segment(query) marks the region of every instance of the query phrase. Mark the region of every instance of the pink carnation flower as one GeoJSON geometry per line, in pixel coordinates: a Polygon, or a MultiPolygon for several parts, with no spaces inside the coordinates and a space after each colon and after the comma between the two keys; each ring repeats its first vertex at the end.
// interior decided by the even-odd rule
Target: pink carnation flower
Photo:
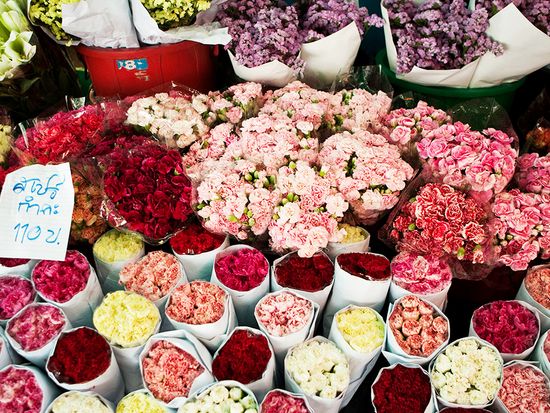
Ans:
{"type": "Polygon", "coordinates": [[[49,304],[34,304],[27,307],[9,322],[7,332],[21,347],[25,351],[34,351],[43,347],[50,342],[60,334],[66,324],[66,319],[61,309],[49,304]]]}
{"type": "Polygon", "coordinates": [[[31,413],[40,413],[43,407],[42,405],[43,393],[33,372],[23,367],[13,366],[9,366],[0,372],[0,411],[8,413],[22,412],[31,413]]]}
{"type": "Polygon", "coordinates": [[[193,282],[179,286],[172,292],[168,306],[166,308],[166,315],[175,321],[190,324],[197,325],[213,323],[217,321],[223,316],[225,309],[226,292],[218,286],[204,281],[193,281],[193,282]]]}
{"type": "Polygon", "coordinates": [[[289,292],[283,292],[275,295],[273,294],[267,296],[260,301],[256,310],[256,315],[259,321],[265,328],[270,335],[277,337],[282,337],[299,331],[306,326],[311,317],[313,309],[311,302],[303,298],[297,296],[289,292]]]}
{"type": "Polygon", "coordinates": [[[22,277],[6,275],[7,276],[0,276],[0,319],[5,320],[12,317],[25,306],[34,300],[35,292],[30,281],[22,277]]]}
{"type": "Polygon", "coordinates": [[[504,368],[503,372],[504,376],[502,386],[498,394],[499,399],[502,401],[509,413],[541,412],[546,412],[550,411],[550,384],[548,378],[540,370],[531,365],[513,364],[504,368]]]}
{"type": "Polygon", "coordinates": [[[516,177],[519,187],[522,191],[540,194],[550,194],[550,154],[542,156],[536,153],[527,153],[518,158],[518,169],[516,173],[516,177]]]}
{"type": "Polygon", "coordinates": [[[397,285],[413,293],[422,294],[432,294],[441,291],[445,288],[450,285],[452,278],[452,273],[449,265],[442,259],[430,256],[424,256],[414,253],[406,252],[402,252],[393,258],[391,264],[391,268],[393,280],[397,285]]]}

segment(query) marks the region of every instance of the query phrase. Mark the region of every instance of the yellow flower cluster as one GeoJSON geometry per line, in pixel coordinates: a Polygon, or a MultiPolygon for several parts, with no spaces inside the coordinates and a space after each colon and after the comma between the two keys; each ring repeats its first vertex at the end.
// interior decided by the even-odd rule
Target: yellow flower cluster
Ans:
{"type": "Polygon", "coordinates": [[[29,9],[29,17],[33,23],[42,24],[46,26],[58,40],[71,40],[71,36],[66,33],[62,28],[62,4],[68,4],[75,3],[81,0],[32,0],[29,9]]]}
{"type": "Polygon", "coordinates": [[[116,409],[116,413],[165,413],[165,409],[150,395],[145,393],[133,393],[123,398],[118,405],[116,409]]]}
{"type": "Polygon", "coordinates": [[[362,353],[369,353],[382,345],[384,340],[385,332],[384,324],[378,317],[376,313],[371,309],[364,306],[359,308],[351,308],[345,311],[341,311],[336,317],[337,324],[338,328],[346,342],[355,350],[362,353]]]}
{"type": "Polygon", "coordinates": [[[152,18],[156,21],[161,30],[167,30],[173,28],[189,25],[193,23],[196,16],[199,12],[209,9],[211,4],[211,0],[141,0],[141,2],[147,10],[152,18]]]}
{"type": "Polygon", "coordinates": [[[363,241],[366,239],[361,227],[354,226],[347,224],[342,224],[338,226],[340,229],[344,229],[346,233],[345,237],[342,239],[341,243],[346,244],[350,244],[363,241]]]}
{"type": "Polygon", "coordinates": [[[123,233],[116,230],[111,230],[98,239],[93,248],[94,255],[103,262],[110,263],[127,260],[137,255],[144,245],[142,240],[136,235],[127,233],[123,233]]]}
{"type": "Polygon", "coordinates": [[[160,314],[158,308],[150,301],[141,295],[124,291],[117,291],[107,295],[103,300],[101,304],[95,311],[93,317],[93,323],[98,332],[108,340],[112,345],[116,345],[127,348],[143,345],[149,337],[155,333],[156,328],[160,321],[160,314]]]}
{"type": "Polygon", "coordinates": [[[0,125],[0,164],[4,164],[8,159],[9,154],[11,150],[11,127],[8,125],[0,125]]]}

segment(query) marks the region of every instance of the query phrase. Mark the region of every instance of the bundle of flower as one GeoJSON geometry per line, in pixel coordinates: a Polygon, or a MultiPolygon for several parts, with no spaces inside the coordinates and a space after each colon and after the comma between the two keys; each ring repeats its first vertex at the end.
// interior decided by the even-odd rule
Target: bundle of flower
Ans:
{"type": "Polygon", "coordinates": [[[322,253],[317,253],[310,257],[301,257],[299,254],[293,253],[287,256],[275,265],[274,274],[274,278],[276,282],[280,287],[293,289],[295,290],[309,292],[317,292],[326,288],[332,284],[334,277],[334,265],[327,256],[322,253]]]}
{"type": "Polygon", "coordinates": [[[533,365],[520,363],[513,363],[504,367],[503,376],[504,376],[502,386],[498,394],[499,399],[505,407],[508,413],[534,412],[547,412],[550,408],[550,382],[543,372],[533,365]]]}
{"type": "Polygon", "coordinates": [[[550,155],[542,156],[536,153],[528,153],[518,157],[518,167],[516,173],[516,177],[519,187],[522,192],[528,192],[540,194],[546,194],[550,193],[550,179],[547,178],[550,176],[550,155]]]}
{"type": "Polygon", "coordinates": [[[75,196],[71,226],[70,237],[70,243],[85,242],[92,244],[107,230],[107,223],[100,215],[100,209],[103,198],[103,194],[99,185],[93,183],[83,177],[84,176],[74,170],[71,172],[75,196]]]}
{"type": "Polygon", "coordinates": [[[428,255],[424,256],[411,252],[404,251],[395,256],[391,263],[392,281],[398,286],[412,293],[423,295],[428,295],[440,292],[451,285],[452,277],[452,272],[450,266],[443,260],[428,255]]]}
{"type": "Polygon", "coordinates": [[[493,196],[503,191],[514,175],[517,157],[517,150],[513,148],[514,139],[503,132],[491,128],[480,132],[471,130],[470,126],[459,122],[451,124],[445,124],[439,128],[426,133],[424,138],[418,142],[417,147],[420,158],[424,160],[428,172],[436,179],[457,188],[469,191],[483,202],[490,200],[493,196]]]}
{"type": "Polygon", "coordinates": [[[539,255],[544,259],[548,259],[550,255],[550,201],[546,196],[533,193],[524,193],[517,189],[512,190],[498,194],[492,206],[494,217],[493,224],[496,231],[495,244],[500,263],[510,267],[513,271],[525,270],[531,261],[535,260],[539,255]]]}
{"type": "Polygon", "coordinates": [[[486,10],[469,10],[465,2],[457,0],[447,2],[431,1],[423,2],[418,4],[411,0],[384,0],[383,5],[387,10],[392,35],[397,51],[397,73],[409,73],[415,66],[425,69],[457,69],[465,66],[489,52],[499,56],[503,51],[503,46],[489,37],[486,33],[489,26],[488,14],[486,10]]]}
{"type": "Polygon", "coordinates": [[[311,320],[314,311],[312,302],[287,291],[277,294],[272,294],[267,296],[259,302],[256,308],[255,313],[258,322],[270,336],[278,337],[282,337],[290,335],[299,331],[306,327],[311,320]]]}
{"type": "Polygon", "coordinates": [[[414,413],[424,413],[429,411],[431,392],[430,379],[423,369],[419,367],[405,366],[401,364],[398,364],[381,370],[377,379],[372,387],[371,394],[372,402],[377,413],[399,413],[403,411],[403,407],[407,406],[407,412],[414,413]]]}
{"type": "Polygon", "coordinates": [[[116,409],[116,413],[166,413],[166,409],[152,396],[148,393],[143,391],[137,391],[128,394],[119,402],[116,409]]]}
{"type": "Polygon", "coordinates": [[[118,146],[106,157],[100,161],[104,175],[103,182],[105,194],[107,198],[102,206],[102,215],[115,227],[125,227],[129,230],[140,233],[150,242],[163,242],[181,228],[192,211],[190,206],[191,188],[189,180],[185,175],[181,157],[176,150],[168,150],[151,141],[138,140],[135,144],[130,143],[126,146],[118,146]]]}
{"type": "Polygon", "coordinates": [[[194,325],[211,324],[221,319],[225,311],[227,293],[217,285],[202,281],[193,281],[193,282],[179,286],[172,293],[168,304],[166,308],[166,315],[171,319],[177,322],[194,325]]]}
{"type": "Polygon", "coordinates": [[[322,172],[340,192],[349,204],[352,211],[361,223],[368,225],[375,222],[383,212],[392,208],[397,204],[400,192],[405,188],[406,182],[412,178],[413,168],[403,160],[397,147],[388,143],[384,137],[364,131],[352,133],[346,132],[334,135],[323,143],[318,159],[322,172]]]}
{"type": "Polygon", "coordinates": [[[375,311],[367,307],[354,307],[343,310],[337,313],[335,320],[337,328],[345,341],[356,352],[367,354],[372,352],[378,348],[383,344],[385,333],[385,326],[375,311]]]}
{"type": "Polygon", "coordinates": [[[210,232],[196,222],[192,222],[170,239],[170,245],[175,253],[179,255],[199,255],[219,248],[224,242],[225,236],[219,234],[215,234],[210,232]]]}
{"type": "MultiPolygon", "coordinates": [[[[224,122],[236,125],[249,118],[256,116],[264,103],[264,96],[261,84],[253,82],[246,82],[231,86],[222,92],[210,92],[206,100],[205,104],[210,113],[214,115],[217,122],[224,122]]],[[[205,111],[203,106],[202,110],[203,116],[205,111]]]]}
{"type": "Polygon", "coordinates": [[[532,299],[533,300],[545,309],[550,310],[550,268],[542,266],[543,267],[536,267],[529,271],[524,281],[525,288],[532,299]]]}
{"type": "Polygon", "coordinates": [[[243,248],[221,257],[216,260],[214,267],[218,280],[225,286],[236,291],[249,291],[259,286],[266,278],[269,272],[268,262],[263,254],[259,250],[248,248],[243,248]]]}
{"type": "Polygon", "coordinates": [[[391,276],[390,269],[390,265],[388,259],[380,255],[375,254],[350,253],[346,254],[342,254],[337,257],[337,262],[341,269],[354,276],[368,280],[386,280],[391,276]]]}
{"type": "Polygon", "coordinates": [[[44,384],[46,379],[43,375],[36,370],[26,367],[11,365],[0,371],[0,383],[2,383],[2,397],[0,400],[0,410],[3,412],[22,412],[39,413],[45,411],[52,393],[53,389],[45,388],[44,384]]]}
{"type": "Polygon", "coordinates": [[[504,0],[483,0],[476,3],[476,9],[483,9],[487,11],[490,18],[494,15],[510,4],[514,4],[525,17],[535,26],[541,31],[550,35],[550,19],[548,11],[550,10],[550,4],[545,0],[541,1],[537,0],[522,0],[518,1],[504,0]]]}
{"type": "Polygon", "coordinates": [[[481,338],[492,344],[498,349],[500,353],[513,354],[515,358],[528,350],[533,348],[539,336],[540,329],[539,322],[535,313],[526,307],[520,301],[495,301],[481,307],[474,311],[472,318],[472,327],[474,332],[481,338]]]}
{"type": "Polygon", "coordinates": [[[296,413],[310,413],[312,412],[308,406],[306,401],[301,397],[297,396],[285,391],[276,389],[277,390],[270,391],[264,399],[260,407],[260,413],[277,413],[281,412],[296,413]]]}
{"type": "Polygon", "coordinates": [[[198,394],[191,400],[185,403],[178,411],[178,413],[208,413],[213,410],[242,412],[251,413],[257,413],[259,410],[258,403],[253,393],[241,384],[234,381],[224,381],[212,385],[198,394]]]}
{"type": "Polygon", "coordinates": [[[6,275],[4,276],[0,276],[0,320],[8,320],[20,311],[24,307],[35,299],[36,293],[31,282],[23,277],[6,275]]]}
{"type": "Polygon", "coordinates": [[[176,0],[159,2],[154,0],[140,0],[143,5],[158,25],[161,30],[165,30],[189,25],[194,23],[196,16],[202,11],[208,10],[211,4],[211,0],[196,0],[181,2],[176,0]]]}
{"type": "Polygon", "coordinates": [[[112,413],[112,410],[110,406],[106,404],[105,400],[97,395],[90,393],[84,393],[76,391],[72,391],[63,394],[56,398],[49,408],[48,413],[68,413],[76,411],[83,413],[112,413]]]}
{"type": "Polygon", "coordinates": [[[447,257],[475,263],[484,263],[488,258],[486,247],[490,239],[487,214],[481,206],[472,198],[446,184],[429,183],[419,188],[416,196],[403,203],[394,220],[388,224],[389,228],[388,234],[390,240],[397,244],[398,251],[406,251],[438,257],[447,257]]]}
{"type": "Polygon", "coordinates": [[[71,40],[72,38],[69,34],[64,31],[62,27],[62,5],[65,4],[75,3],[79,0],[31,0],[29,4],[29,9],[28,11],[29,17],[33,23],[38,22],[48,28],[57,40],[71,40]]]}
{"type": "Polygon", "coordinates": [[[116,263],[125,261],[137,256],[143,248],[143,241],[135,234],[120,232],[116,230],[111,230],[99,238],[94,244],[93,249],[94,257],[105,263],[116,263]]]}

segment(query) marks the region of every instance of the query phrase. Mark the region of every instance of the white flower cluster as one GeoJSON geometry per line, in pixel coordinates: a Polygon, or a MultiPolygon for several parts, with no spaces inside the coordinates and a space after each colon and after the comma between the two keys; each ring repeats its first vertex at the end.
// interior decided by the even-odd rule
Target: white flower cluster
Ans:
{"type": "Polygon", "coordinates": [[[463,405],[485,405],[491,402],[496,396],[501,385],[502,371],[502,359],[496,350],[485,345],[475,338],[467,338],[450,345],[437,357],[431,371],[431,380],[440,397],[448,402],[463,405]]]}
{"type": "Polygon", "coordinates": [[[301,344],[293,349],[288,355],[285,361],[285,368],[287,372],[306,394],[328,399],[333,399],[337,397],[346,390],[349,384],[350,372],[348,361],[344,354],[333,342],[313,340],[301,344]]]}
{"type": "Polygon", "coordinates": [[[258,406],[254,397],[246,393],[242,388],[235,386],[229,386],[222,384],[216,384],[208,389],[205,393],[200,394],[196,399],[188,402],[178,409],[178,413],[258,413],[258,406]]]}
{"type": "Polygon", "coordinates": [[[107,407],[99,398],[90,394],[86,394],[75,392],[68,392],[57,398],[53,403],[51,409],[51,413],[64,413],[75,412],[77,411],[81,413],[110,413],[112,412],[111,408],[107,407]]]}

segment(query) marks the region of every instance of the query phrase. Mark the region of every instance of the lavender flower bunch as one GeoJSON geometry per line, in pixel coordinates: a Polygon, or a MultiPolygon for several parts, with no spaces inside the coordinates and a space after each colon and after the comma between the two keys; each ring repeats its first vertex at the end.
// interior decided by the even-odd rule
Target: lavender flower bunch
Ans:
{"type": "Polygon", "coordinates": [[[482,0],[477,2],[476,3],[476,9],[484,9],[488,11],[489,17],[493,16],[511,3],[514,3],[520,12],[537,28],[550,36],[550,0],[482,0]]]}
{"type": "Polygon", "coordinates": [[[479,9],[472,11],[467,8],[464,0],[429,0],[417,6],[412,0],[384,0],[383,4],[387,9],[393,37],[397,51],[397,73],[409,73],[414,66],[426,69],[441,70],[462,68],[488,52],[498,55],[503,53],[503,46],[492,39],[485,33],[489,26],[487,9],[479,9]]]}
{"type": "Polygon", "coordinates": [[[352,22],[355,22],[361,36],[363,36],[370,26],[379,27],[383,27],[383,19],[375,15],[369,16],[367,7],[358,7],[355,2],[343,0],[301,0],[297,2],[302,12],[301,25],[305,42],[315,41],[332,34],[344,28],[352,22]]]}

